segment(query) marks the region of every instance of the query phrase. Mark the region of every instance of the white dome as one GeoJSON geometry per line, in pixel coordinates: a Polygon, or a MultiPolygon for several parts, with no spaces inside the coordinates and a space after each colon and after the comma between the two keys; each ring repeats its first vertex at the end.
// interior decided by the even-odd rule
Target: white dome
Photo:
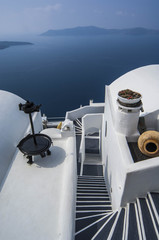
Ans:
{"type": "MultiPolygon", "coordinates": [[[[28,128],[30,132],[30,127],[29,116],[22,111],[19,110],[19,105],[20,103],[24,104],[25,100],[12,93],[0,90],[0,154],[0,184],[3,179],[10,164],[17,149],[17,146],[19,142],[24,136],[24,135],[29,133],[28,128]]],[[[41,115],[40,112],[35,115],[37,117],[33,119],[34,123],[35,131],[40,131],[42,127],[41,119],[41,115]]]]}
{"type": "Polygon", "coordinates": [[[19,103],[24,103],[25,101],[21,98],[9,92],[4,91],[0,90],[0,153],[1,151],[0,160],[0,166],[1,164],[0,173],[0,184],[6,172],[6,170],[11,162],[13,155],[17,148],[16,147],[19,141],[23,135],[27,127],[29,122],[27,117],[23,112],[19,111],[19,103]]]}
{"type": "Polygon", "coordinates": [[[141,67],[131,71],[127,73],[120,77],[112,83],[109,87],[111,94],[114,107],[116,108],[116,101],[118,93],[120,90],[129,89],[139,92],[142,96],[142,100],[143,104],[144,112],[145,113],[151,112],[156,110],[159,109],[159,103],[158,99],[159,93],[159,65],[149,65],[147,66],[141,67]]]}

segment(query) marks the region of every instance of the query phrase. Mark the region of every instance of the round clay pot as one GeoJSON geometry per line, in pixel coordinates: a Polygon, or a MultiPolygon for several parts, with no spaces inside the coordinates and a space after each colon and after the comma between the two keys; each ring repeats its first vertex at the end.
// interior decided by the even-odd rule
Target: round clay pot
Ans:
{"type": "Polygon", "coordinates": [[[138,146],[141,152],[145,155],[151,157],[159,156],[159,132],[155,131],[147,131],[140,135],[140,136],[138,140],[138,146]]]}

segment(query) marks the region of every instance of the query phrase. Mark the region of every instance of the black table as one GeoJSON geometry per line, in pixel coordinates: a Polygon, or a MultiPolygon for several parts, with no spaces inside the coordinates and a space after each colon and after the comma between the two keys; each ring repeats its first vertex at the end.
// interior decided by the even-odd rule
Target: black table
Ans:
{"type": "Polygon", "coordinates": [[[26,155],[29,160],[28,163],[31,164],[33,163],[32,158],[32,156],[39,155],[41,155],[41,157],[45,157],[47,152],[48,156],[49,154],[50,156],[51,152],[49,149],[52,143],[52,141],[50,137],[44,134],[40,134],[40,133],[35,134],[34,129],[34,127],[32,119],[32,113],[37,112],[39,112],[39,109],[41,105],[36,105],[32,102],[26,101],[26,103],[24,104],[20,103],[19,106],[19,110],[24,112],[24,113],[29,115],[30,122],[32,131],[32,134],[30,134],[21,140],[18,145],[19,150],[26,155]]]}
{"type": "Polygon", "coordinates": [[[49,154],[50,156],[51,152],[49,149],[52,143],[52,141],[50,137],[44,134],[40,134],[40,133],[38,134],[33,134],[35,135],[30,134],[28,135],[20,141],[17,147],[18,147],[21,152],[25,155],[26,155],[29,160],[28,163],[31,164],[33,163],[32,158],[32,156],[40,155],[41,157],[45,157],[47,153],[48,156],[49,154]]]}

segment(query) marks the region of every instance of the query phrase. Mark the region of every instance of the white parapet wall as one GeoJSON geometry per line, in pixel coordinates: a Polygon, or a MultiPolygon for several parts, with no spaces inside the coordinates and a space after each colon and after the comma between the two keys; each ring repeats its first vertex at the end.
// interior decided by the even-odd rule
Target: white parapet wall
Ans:
{"type": "Polygon", "coordinates": [[[129,202],[133,202],[135,201],[137,197],[144,197],[146,196],[148,192],[158,192],[159,190],[159,157],[156,157],[133,164],[131,164],[127,167],[126,172],[126,180],[125,182],[123,195],[121,201],[121,205],[124,206],[129,202]]]}
{"type": "Polygon", "coordinates": [[[147,130],[154,130],[159,131],[159,110],[155,110],[157,111],[154,111],[150,113],[143,115],[145,122],[145,126],[147,130]]]}

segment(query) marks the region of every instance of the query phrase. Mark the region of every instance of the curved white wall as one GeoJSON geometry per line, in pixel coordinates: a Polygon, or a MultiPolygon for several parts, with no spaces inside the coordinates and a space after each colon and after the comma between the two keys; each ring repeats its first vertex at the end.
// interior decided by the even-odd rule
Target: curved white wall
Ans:
{"type": "MultiPolygon", "coordinates": [[[[14,154],[17,148],[19,141],[23,138],[26,133],[27,128],[29,130],[29,116],[22,111],[19,111],[19,103],[25,103],[25,100],[11,93],[4,91],[0,90],[0,185],[2,181],[11,162],[14,154]]],[[[39,117],[37,117],[35,112],[33,119],[35,119],[36,117],[36,121],[39,122],[39,120],[37,121],[40,117],[40,113],[38,113],[39,117]]],[[[36,126],[36,130],[42,130],[40,129],[40,124],[38,123],[38,129],[36,126]]]]}

